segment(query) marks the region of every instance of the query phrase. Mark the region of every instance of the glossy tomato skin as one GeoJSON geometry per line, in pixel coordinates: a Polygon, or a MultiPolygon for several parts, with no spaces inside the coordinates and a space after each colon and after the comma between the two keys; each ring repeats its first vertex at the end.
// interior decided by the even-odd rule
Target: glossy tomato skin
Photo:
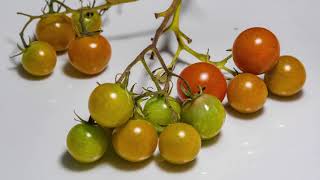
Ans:
{"type": "Polygon", "coordinates": [[[156,149],[158,142],[158,137],[156,129],[148,121],[142,120],[131,120],[124,125],[120,127],[115,129],[112,136],[112,140],[113,146],[117,154],[124,159],[133,162],[138,162],[143,161],[151,157],[156,149]]]}
{"type": "Polygon", "coordinates": [[[200,136],[196,130],[190,125],[183,123],[174,123],[176,124],[171,124],[165,128],[163,132],[160,134],[159,143],[159,148],[161,156],[167,161],[174,164],[185,164],[194,160],[199,152],[201,147],[201,140],[200,136]]]}
{"type": "Polygon", "coordinates": [[[181,107],[179,103],[174,98],[170,97],[169,96],[168,101],[172,108],[175,113],[175,115],[165,101],[165,97],[161,96],[154,96],[147,101],[144,107],[143,112],[145,119],[153,124],[160,133],[163,129],[162,127],[175,122],[179,120],[180,118],[181,107]]]}
{"type": "MultiPolygon", "coordinates": [[[[89,11],[83,14],[83,22],[85,26],[87,31],[90,32],[95,32],[100,30],[102,25],[102,19],[100,14],[96,11],[89,11]]],[[[76,12],[72,14],[72,19],[76,30],[79,32],[81,31],[80,16],[80,12],[76,12]]]]}
{"type": "Polygon", "coordinates": [[[68,52],[70,62],[73,66],[74,67],[81,72],[88,75],[95,75],[101,72],[106,68],[109,61],[111,57],[111,47],[107,39],[100,35],[97,35],[93,36],[81,37],[76,39],[71,42],[69,47],[68,52]]]}
{"type": "Polygon", "coordinates": [[[268,97],[268,92],[267,88],[265,84],[261,79],[256,76],[252,74],[246,73],[242,74],[240,74],[235,77],[230,83],[228,87],[227,95],[229,104],[237,111],[243,113],[252,113],[257,111],[261,109],[266,101],[267,95],[268,97]]]}
{"type": "Polygon", "coordinates": [[[183,107],[181,114],[181,119],[182,121],[191,125],[198,131],[200,135],[203,140],[212,138],[216,136],[220,131],[224,123],[226,116],[225,110],[221,102],[216,97],[206,94],[202,94],[201,96],[196,98],[191,101],[186,103],[183,107]]]}
{"type": "Polygon", "coordinates": [[[266,72],[271,70],[278,60],[280,55],[280,47],[279,42],[277,38],[273,33],[268,30],[264,28],[259,27],[255,27],[246,30],[241,33],[236,39],[233,45],[232,52],[234,61],[237,67],[241,70],[246,73],[250,73],[258,75],[266,72]]]}
{"type": "Polygon", "coordinates": [[[132,117],[134,109],[134,103],[132,98],[130,94],[118,84],[106,83],[100,85],[94,89],[90,96],[89,101],[89,111],[93,119],[100,125],[104,127],[113,128],[118,127],[125,123],[132,117]]]}
{"type": "Polygon", "coordinates": [[[45,42],[37,41],[33,41],[29,46],[24,52],[22,58],[22,65],[25,70],[29,73],[35,76],[44,76],[48,75],[52,73],[55,67],[57,59],[56,52],[53,48],[52,46],[45,42]]]}
{"type": "MultiPolygon", "coordinates": [[[[189,84],[191,88],[193,93],[198,93],[199,91],[199,85],[203,88],[205,88],[204,93],[209,94],[216,97],[221,101],[223,101],[224,97],[225,97],[227,88],[227,84],[226,80],[221,72],[215,65],[203,62],[199,62],[191,65],[187,67],[181,72],[180,76],[186,80],[189,84]]],[[[186,97],[183,92],[180,86],[184,86],[186,90],[187,89],[185,85],[181,79],[178,79],[177,84],[178,94],[180,99],[183,101],[187,98],[186,97]]]]}
{"type": "Polygon", "coordinates": [[[297,93],[302,89],[304,84],[306,80],[306,72],[304,66],[299,60],[294,57],[290,56],[280,56],[279,61],[275,67],[270,71],[266,73],[264,79],[267,86],[270,92],[276,95],[281,96],[289,96],[293,95],[297,93]]]}
{"type": "Polygon", "coordinates": [[[98,160],[103,156],[107,149],[108,145],[108,141],[107,136],[104,129],[97,125],[93,125],[86,123],[82,123],[73,127],[69,132],[67,138],[67,147],[68,151],[73,158],[78,161],[84,163],[90,163],[94,162],[98,160]]]}
{"type": "Polygon", "coordinates": [[[53,46],[56,51],[63,51],[67,49],[71,41],[75,39],[76,35],[75,31],[74,30],[71,18],[65,15],[59,14],[51,14],[46,17],[41,18],[36,27],[36,35],[38,40],[47,42],[51,45],[53,46]]]}

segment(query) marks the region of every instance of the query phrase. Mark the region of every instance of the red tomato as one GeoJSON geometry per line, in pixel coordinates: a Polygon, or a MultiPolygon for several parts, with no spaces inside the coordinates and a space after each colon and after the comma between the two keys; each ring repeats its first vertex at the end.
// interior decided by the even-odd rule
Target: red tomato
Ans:
{"type": "MultiPolygon", "coordinates": [[[[216,97],[222,102],[226,94],[227,88],[227,84],[226,80],[221,72],[215,65],[203,62],[199,62],[191,65],[187,67],[181,72],[180,76],[188,82],[191,88],[193,93],[198,93],[199,91],[199,86],[203,87],[206,94],[209,94],[216,97]]],[[[183,83],[183,80],[179,79],[178,78],[177,86],[179,98],[183,100],[187,99],[180,86],[184,86],[187,90],[187,86],[183,83]]]]}
{"type": "Polygon", "coordinates": [[[258,27],[254,27],[246,30],[241,33],[236,39],[233,45],[233,50],[232,48],[234,63],[235,61],[236,66],[244,72],[255,74],[261,74],[271,70],[278,60],[280,55],[280,46],[278,41],[275,35],[267,29],[258,27]]]}
{"type": "Polygon", "coordinates": [[[100,35],[96,35],[94,36],[87,36],[75,39],[70,43],[68,51],[70,62],[76,69],[85,74],[91,75],[95,75],[101,72],[106,68],[109,61],[111,57],[111,47],[107,39],[100,35]]]}

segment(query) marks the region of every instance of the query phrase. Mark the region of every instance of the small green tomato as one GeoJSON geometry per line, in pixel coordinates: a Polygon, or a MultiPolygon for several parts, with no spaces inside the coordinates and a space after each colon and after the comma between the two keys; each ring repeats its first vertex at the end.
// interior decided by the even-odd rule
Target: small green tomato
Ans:
{"type": "Polygon", "coordinates": [[[102,157],[106,151],[107,150],[108,142],[107,136],[104,129],[101,127],[97,125],[93,125],[88,123],[82,123],[73,127],[69,132],[67,138],[67,147],[68,151],[73,158],[78,161],[84,163],[91,163],[96,161],[102,157]]]}
{"type": "Polygon", "coordinates": [[[158,131],[162,131],[164,127],[177,121],[180,119],[180,115],[181,109],[180,105],[173,97],[169,97],[168,100],[169,103],[172,108],[171,110],[169,106],[168,106],[166,102],[165,97],[161,96],[154,96],[147,101],[144,107],[143,113],[145,117],[146,120],[150,122],[155,126],[158,131]]]}
{"type": "Polygon", "coordinates": [[[181,117],[182,121],[191,125],[198,131],[202,139],[208,139],[212,138],[217,135],[220,131],[223,125],[226,115],[225,110],[221,102],[215,97],[207,94],[203,94],[192,101],[186,103],[182,108],[181,117]]]}

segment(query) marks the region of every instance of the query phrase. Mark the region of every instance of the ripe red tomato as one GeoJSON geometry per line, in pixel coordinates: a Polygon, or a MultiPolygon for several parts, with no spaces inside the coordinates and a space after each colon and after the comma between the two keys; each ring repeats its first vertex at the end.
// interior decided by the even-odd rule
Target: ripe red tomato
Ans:
{"type": "MultiPolygon", "coordinates": [[[[199,62],[191,65],[187,67],[181,72],[180,76],[188,82],[191,88],[193,93],[195,93],[199,92],[199,86],[203,87],[206,94],[209,94],[216,97],[222,102],[226,94],[227,88],[227,84],[226,80],[221,72],[215,65],[203,62],[199,62]]],[[[179,98],[183,100],[187,99],[181,88],[182,85],[186,90],[187,88],[182,79],[178,79],[177,86],[179,98]]]]}
{"type": "Polygon", "coordinates": [[[94,75],[99,73],[103,71],[106,67],[111,57],[111,47],[108,41],[103,36],[99,35],[94,35],[96,36],[90,36],[78,38],[72,41],[70,44],[68,51],[69,58],[71,63],[76,69],[85,74],[92,75],[94,75]]]}
{"type": "Polygon", "coordinates": [[[249,73],[256,74],[261,74],[271,70],[278,60],[280,55],[280,46],[276,36],[271,32],[267,29],[258,27],[254,27],[246,30],[241,33],[236,39],[233,45],[233,50],[232,48],[234,63],[235,61],[236,66],[244,72],[249,73]]]}

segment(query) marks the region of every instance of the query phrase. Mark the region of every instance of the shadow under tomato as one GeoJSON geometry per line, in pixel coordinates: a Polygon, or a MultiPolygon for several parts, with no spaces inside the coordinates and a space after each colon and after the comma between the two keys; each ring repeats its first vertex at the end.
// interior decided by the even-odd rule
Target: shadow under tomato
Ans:
{"type": "Polygon", "coordinates": [[[186,164],[180,165],[171,164],[166,161],[162,158],[160,154],[157,154],[154,159],[158,167],[166,172],[171,173],[182,173],[192,169],[196,164],[197,163],[197,159],[196,159],[193,161],[186,164]]]}
{"type": "Polygon", "coordinates": [[[88,79],[96,77],[105,72],[108,67],[106,67],[103,71],[98,74],[94,75],[87,75],[83,73],[82,73],[76,69],[68,62],[66,62],[63,66],[63,70],[64,74],[68,76],[69,77],[76,79],[88,79]]]}
{"type": "Polygon", "coordinates": [[[70,154],[66,151],[61,155],[60,160],[60,162],[63,166],[65,168],[72,171],[85,171],[89,170],[93,168],[102,161],[100,160],[94,163],[81,163],[73,159],[70,154]]]}
{"type": "Polygon", "coordinates": [[[202,143],[202,148],[206,148],[216,145],[221,138],[222,136],[222,132],[220,132],[220,133],[211,139],[207,140],[203,140],[202,143]]]}
{"type": "Polygon", "coordinates": [[[257,119],[257,117],[261,116],[264,112],[264,108],[263,108],[256,112],[252,113],[247,113],[249,114],[243,113],[238,112],[232,108],[229,104],[226,104],[225,107],[226,112],[227,110],[228,115],[232,115],[230,116],[243,120],[253,120],[257,119]]]}
{"type": "Polygon", "coordinates": [[[304,92],[302,89],[301,91],[296,94],[295,94],[291,96],[286,97],[274,95],[275,94],[269,93],[268,99],[269,98],[276,101],[285,102],[289,102],[296,101],[302,98],[303,98],[304,94],[304,92]]]}
{"type": "Polygon", "coordinates": [[[33,81],[39,81],[44,80],[48,78],[52,75],[52,73],[48,75],[44,76],[34,76],[28,73],[23,67],[21,63],[17,64],[15,63],[16,66],[8,69],[8,70],[12,71],[16,71],[19,76],[26,80],[33,81]]]}
{"type": "Polygon", "coordinates": [[[111,166],[117,169],[125,171],[136,171],[144,168],[152,162],[154,158],[152,157],[144,161],[140,162],[135,162],[135,163],[127,161],[118,156],[111,145],[110,145],[103,159],[102,158],[103,163],[106,163],[111,166]]]}

